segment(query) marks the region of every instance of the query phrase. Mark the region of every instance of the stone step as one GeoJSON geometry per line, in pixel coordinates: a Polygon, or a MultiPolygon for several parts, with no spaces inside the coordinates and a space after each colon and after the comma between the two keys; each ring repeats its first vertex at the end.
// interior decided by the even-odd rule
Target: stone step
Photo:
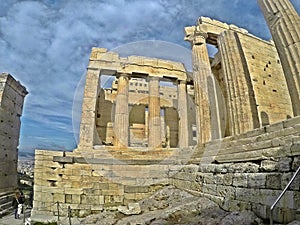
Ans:
{"type": "Polygon", "coordinates": [[[1,195],[0,198],[0,217],[4,216],[2,215],[7,215],[9,213],[13,211],[11,207],[12,200],[13,198],[13,194],[11,193],[7,193],[7,195],[1,195]]]}

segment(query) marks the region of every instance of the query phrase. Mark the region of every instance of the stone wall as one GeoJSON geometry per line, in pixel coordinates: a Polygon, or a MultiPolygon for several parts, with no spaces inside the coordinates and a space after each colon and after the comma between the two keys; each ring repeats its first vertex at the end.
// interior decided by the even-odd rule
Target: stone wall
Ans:
{"type": "MultiPolygon", "coordinates": [[[[294,173],[300,165],[300,141],[299,137],[300,127],[300,117],[296,117],[278,123],[248,132],[244,134],[226,138],[220,142],[214,141],[202,146],[201,151],[193,158],[194,162],[184,168],[172,178],[170,182],[179,188],[191,191],[193,193],[207,197],[215,201],[224,209],[230,211],[248,209],[253,211],[262,218],[269,218],[270,207],[288,183],[294,173]]],[[[298,210],[300,206],[299,178],[297,178],[276,207],[273,214],[275,221],[282,222],[300,218],[298,210]]]]}
{"type": "Polygon", "coordinates": [[[93,213],[98,213],[105,208],[114,209],[118,206],[123,205],[140,200],[149,196],[155,191],[168,184],[170,174],[175,174],[190,158],[195,149],[163,149],[152,151],[146,150],[142,148],[134,148],[122,150],[116,150],[108,146],[97,146],[86,151],[80,150],[76,150],[72,152],[65,152],[41,150],[36,150],[35,155],[34,198],[32,215],[57,215],[57,203],[60,203],[60,215],[66,215],[68,206],[70,206],[74,215],[79,216],[84,216],[93,213]]]}
{"type": "Polygon", "coordinates": [[[251,84],[255,98],[260,125],[263,126],[285,120],[285,119],[293,117],[293,112],[291,100],[280,60],[276,49],[273,43],[261,40],[253,36],[249,35],[237,34],[238,42],[242,49],[242,54],[244,58],[244,64],[247,68],[249,75],[249,81],[251,84]]]}
{"type": "Polygon", "coordinates": [[[17,147],[19,143],[19,136],[21,121],[20,123],[20,118],[22,114],[23,105],[24,99],[27,93],[26,89],[10,75],[6,73],[2,73],[0,76],[0,158],[1,162],[0,167],[0,214],[5,212],[7,208],[11,205],[11,197],[14,190],[18,187],[17,170],[18,155],[18,151],[17,147]]]}
{"type": "MultiPolygon", "coordinates": [[[[270,207],[289,181],[300,164],[300,141],[299,137],[300,125],[300,116],[291,119],[243,134],[208,143],[195,149],[191,148],[181,149],[165,149],[150,151],[143,148],[133,148],[122,150],[116,150],[107,146],[97,146],[87,151],[62,152],[41,150],[36,150],[35,167],[34,206],[32,215],[57,215],[57,202],[59,202],[61,215],[67,214],[67,206],[71,206],[74,215],[83,216],[93,213],[99,212],[105,208],[114,209],[121,205],[126,205],[131,202],[135,202],[147,197],[165,185],[171,184],[197,195],[206,197],[218,203],[223,209],[230,211],[249,209],[253,211],[262,218],[268,219],[270,207]]],[[[274,219],[279,222],[290,221],[294,219],[300,219],[297,210],[300,206],[299,179],[296,179],[274,210],[274,219]]]]}

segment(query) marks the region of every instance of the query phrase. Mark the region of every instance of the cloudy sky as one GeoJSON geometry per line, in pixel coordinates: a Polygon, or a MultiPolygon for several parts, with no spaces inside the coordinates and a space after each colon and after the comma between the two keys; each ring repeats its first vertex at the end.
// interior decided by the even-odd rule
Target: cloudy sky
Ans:
{"type": "MultiPolygon", "coordinates": [[[[73,124],[72,116],[74,112],[73,99],[81,95],[77,93],[86,69],[90,52],[93,46],[110,49],[123,49],[122,46],[132,46],[131,42],[151,41],[145,43],[168,43],[166,47],[176,45],[189,51],[189,44],[184,42],[184,27],[194,25],[196,20],[200,16],[206,16],[245,28],[251,33],[266,40],[270,40],[270,35],[256,0],[217,0],[211,1],[201,0],[54,0],[0,0],[0,72],[9,72],[27,88],[29,94],[26,98],[22,119],[21,136],[19,150],[31,152],[35,149],[51,149],[70,150],[76,147],[76,140],[74,133],[78,124],[73,124]]],[[[296,10],[300,12],[300,0],[292,0],[296,10]]]]}

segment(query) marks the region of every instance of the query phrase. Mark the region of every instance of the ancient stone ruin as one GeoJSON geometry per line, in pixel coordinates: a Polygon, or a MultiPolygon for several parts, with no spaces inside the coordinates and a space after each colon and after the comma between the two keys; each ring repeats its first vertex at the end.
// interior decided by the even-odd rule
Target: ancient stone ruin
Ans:
{"type": "Polygon", "coordinates": [[[1,73],[0,76],[0,156],[1,160],[0,173],[0,215],[4,214],[11,206],[11,198],[13,194],[18,187],[17,167],[18,159],[18,152],[19,136],[21,123],[20,118],[22,114],[23,105],[25,96],[28,94],[25,87],[18,82],[9,74],[5,73],[1,73]]]}
{"type": "MultiPolygon", "coordinates": [[[[43,150],[35,150],[35,177],[33,215],[57,215],[57,204],[64,209],[61,213],[67,213],[67,208],[71,206],[73,215],[83,216],[135,202],[145,198],[166,185],[171,185],[199,196],[207,197],[215,202],[226,211],[250,210],[263,219],[268,219],[271,206],[300,164],[300,119],[299,115],[300,37],[300,19],[290,2],[286,0],[258,0],[273,36],[273,41],[265,41],[249,33],[244,29],[205,17],[200,17],[195,26],[185,28],[185,40],[190,42],[192,50],[193,72],[188,72],[182,63],[139,56],[120,57],[117,53],[101,48],[93,48],[87,70],[82,109],[79,146],[71,152],[62,152],[43,150]],[[100,86],[104,76],[111,76],[115,78],[110,87],[100,86]],[[219,50],[212,59],[208,56],[207,44],[215,46],[219,50]]],[[[291,221],[300,217],[298,213],[300,202],[299,183],[295,182],[274,209],[274,220],[280,222],[291,221]]]]}

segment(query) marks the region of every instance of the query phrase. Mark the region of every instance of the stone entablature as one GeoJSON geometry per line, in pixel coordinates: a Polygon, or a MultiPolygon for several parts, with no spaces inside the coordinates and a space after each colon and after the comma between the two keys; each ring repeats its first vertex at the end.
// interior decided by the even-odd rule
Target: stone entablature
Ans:
{"type": "Polygon", "coordinates": [[[0,214],[4,212],[7,208],[10,208],[11,204],[11,196],[18,187],[17,169],[18,157],[18,149],[20,129],[21,123],[20,118],[22,114],[24,99],[27,94],[26,88],[13,78],[10,74],[6,73],[1,73],[0,76],[0,162],[1,160],[0,167],[0,214]]]}
{"type": "Polygon", "coordinates": [[[104,48],[93,48],[90,56],[90,60],[89,64],[88,69],[92,69],[101,70],[101,74],[109,75],[120,74],[131,74],[134,76],[135,72],[137,77],[145,75],[150,76],[170,79],[181,80],[187,80],[187,73],[185,68],[183,64],[179,62],[172,61],[146,57],[140,56],[136,56],[120,57],[118,53],[108,51],[104,48]]]}

